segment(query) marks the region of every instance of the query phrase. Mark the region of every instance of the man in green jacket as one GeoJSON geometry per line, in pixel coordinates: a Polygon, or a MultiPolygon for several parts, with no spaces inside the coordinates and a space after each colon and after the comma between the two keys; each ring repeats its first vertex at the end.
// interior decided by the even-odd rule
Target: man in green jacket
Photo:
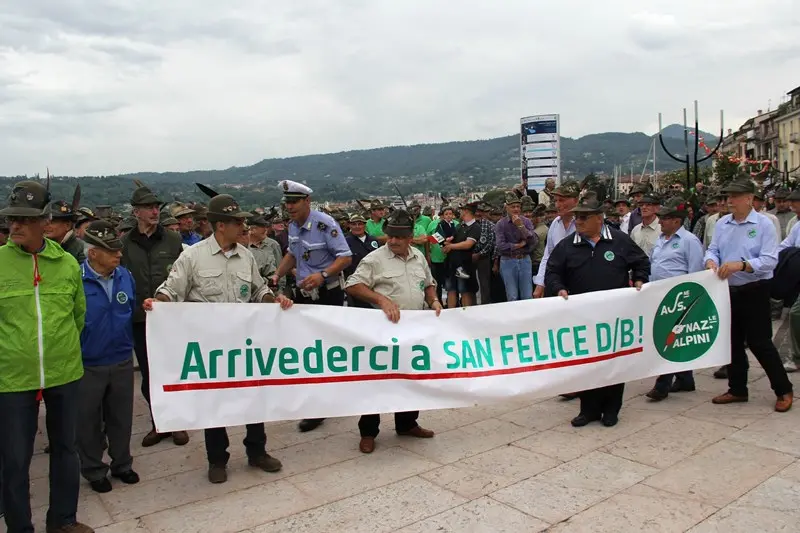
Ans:
{"type": "MultiPolygon", "coordinates": [[[[133,335],[134,349],[142,376],[141,391],[146,401],[150,404],[149,364],[147,354],[146,329],[146,318],[141,302],[154,296],[157,288],[166,280],[173,265],[183,250],[181,235],[164,229],[159,223],[161,200],[147,187],[143,186],[134,190],[131,201],[137,225],[122,237],[123,253],[121,264],[131,272],[135,281],[137,307],[134,311],[133,320],[133,335]]],[[[143,438],[142,447],[154,446],[170,435],[158,433],[154,428],[143,438]]],[[[185,445],[189,439],[188,432],[180,431],[170,434],[175,445],[185,445]]]]}
{"type": "Polygon", "coordinates": [[[32,532],[29,471],[38,422],[39,404],[37,397],[40,390],[46,405],[46,423],[50,449],[50,505],[46,519],[47,533],[92,533],[93,529],[76,521],[80,481],[76,436],[78,409],[78,386],[83,373],[79,332],[83,329],[86,306],[80,271],[77,261],[56,243],[43,237],[49,218],[47,206],[51,198],[48,190],[36,181],[24,181],[14,185],[6,208],[0,212],[9,222],[10,236],[8,244],[0,249],[0,340],[0,408],[4,430],[0,433],[0,463],[2,467],[2,496],[8,532],[32,532]]]}

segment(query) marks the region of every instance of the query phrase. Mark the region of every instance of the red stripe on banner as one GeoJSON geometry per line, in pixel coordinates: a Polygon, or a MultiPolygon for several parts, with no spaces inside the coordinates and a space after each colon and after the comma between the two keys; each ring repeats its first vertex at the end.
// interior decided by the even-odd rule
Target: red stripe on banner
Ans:
{"type": "Polygon", "coordinates": [[[453,372],[409,374],[395,373],[295,378],[273,378],[250,380],[201,382],[167,385],[163,385],[163,392],[169,392],[246,388],[272,386],[300,385],[320,383],[334,383],[368,381],[397,380],[433,380],[473,378],[516,374],[565,367],[595,363],[619,357],[641,353],[644,348],[639,347],[588,358],[560,361],[538,365],[491,370],[464,372],[453,372]]]}

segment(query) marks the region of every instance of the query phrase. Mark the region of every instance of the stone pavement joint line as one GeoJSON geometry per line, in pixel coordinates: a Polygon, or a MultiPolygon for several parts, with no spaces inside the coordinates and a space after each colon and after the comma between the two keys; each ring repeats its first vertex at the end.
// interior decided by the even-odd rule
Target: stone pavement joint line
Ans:
{"type": "MultiPolygon", "coordinates": [[[[774,396],[758,363],[751,358],[750,403],[715,407],[709,399],[726,389],[726,382],[712,379],[713,368],[696,372],[697,392],[672,394],[664,402],[652,403],[644,397],[654,380],[628,383],[619,425],[610,429],[596,423],[576,430],[568,424],[578,407],[577,403],[551,399],[516,398],[500,404],[421,413],[420,422],[438,433],[434,439],[418,440],[396,437],[387,415],[373,455],[359,453],[357,417],[331,419],[315,431],[298,434],[295,421],[267,423],[269,451],[284,462],[284,471],[272,475],[247,467],[242,443],[244,427],[232,428],[228,483],[209,485],[202,432],[192,432],[190,444],[178,448],[169,441],[142,450],[140,440],[150,427],[145,403],[136,397],[133,443],[134,466],[143,479],[138,485],[125,486],[115,482],[113,492],[95,495],[84,481],[80,498],[79,519],[95,527],[98,533],[231,533],[486,532],[613,533],[798,532],[800,512],[800,407],[783,415],[773,412],[774,396]]],[[[31,499],[36,529],[43,532],[48,493],[48,457],[41,452],[46,438],[39,434],[31,470],[31,499]]],[[[776,344],[783,353],[790,349],[788,321],[776,323],[776,344]]]]}

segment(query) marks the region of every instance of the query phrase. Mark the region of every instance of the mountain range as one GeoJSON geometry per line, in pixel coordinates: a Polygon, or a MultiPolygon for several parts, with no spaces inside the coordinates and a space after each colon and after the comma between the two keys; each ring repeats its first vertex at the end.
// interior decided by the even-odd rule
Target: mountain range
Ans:
{"type": "MultiPolygon", "coordinates": [[[[325,154],[266,159],[252,165],[221,170],[201,170],[186,172],[143,172],[114,176],[59,177],[53,181],[54,198],[71,198],[76,181],[82,184],[84,205],[123,205],[127,203],[135,179],[145,182],[167,200],[208,200],[194,187],[195,182],[207,183],[220,191],[234,193],[243,206],[268,205],[278,202],[280,194],[276,186],[280,179],[303,181],[313,188],[318,199],[339,201],[368,196],[395,194],[396,185],[410,192],[456,193],[465,188],[497,184],[504,181],[511,184],[519,181],[519,134],[491,139],[389,147],[325,154]]],[[[611,174],[615,165],[622,165],[623,173],[641,173],[651,149],[654,137],[640,132],[631,133],[607,132],[575,138],[561,137],[562,171],[580,178],[592,172],[611,174]]],[[[674,123],[663,130],[664,142],[672,153],[682,156],[685,152],[683,140],[684,127],[674,123]]],[[[656,139],[657,170],[671,170],[682,166],[666,155],[656,139]]],[[[0,178],[0,191],[9,189],[21,176],[0,178]]],[[[707,144],[713,147],[719,139],[712,134],[701,132],[707,144]]],[[[690,136],[690,153],[694,138],[690,136]]]]}

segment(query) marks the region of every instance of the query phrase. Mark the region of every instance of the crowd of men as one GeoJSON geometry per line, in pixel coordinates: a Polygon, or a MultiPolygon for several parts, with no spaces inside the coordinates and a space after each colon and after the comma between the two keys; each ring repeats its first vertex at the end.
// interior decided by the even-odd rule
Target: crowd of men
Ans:
{"type": "MultiPolygon", "coordinates": [[[[353,212],[312,210],[310,188],[298,182],[281,181],[282,210],[247,212],[229,195],[202,188],[211,197],[207,204],[165,203],[142,183],[131,193],[131,218],[118,220],[104,205],[94,210],[51,197],[48,188],[35,180],[16,183],[0,216],[0,407],[5,423],[0,438],[0,506],[9,532],[33,532],[29,499],[29,474],[41,400],[46,404],[46,429],[50,459],[50,504],[47,516],[47,532],[93,532],[76,518],[81,475],[95,492],[113,491],[113,480],[129,485],[140,482],[131,453],[135,367],[141,371],[141,396],[150,404],[146,312],[170,302],[267,303],[287,309],[296,304],[375,308],[397,323],[405,310],[429,310],[437,315],[444,309],[625,288],[708,269],[729,282],[731,301],[731,363],[714,375],[728,380],[728,390],[712,400],[716,405],[748,401],[746,345],[764,368],[777,398],[773,409],[783,413],[792,407],[792,385],[788,378],[800,356],[800,267],[800,226],[793,212],[800,212],[800,191],[777,190],[774,212],[763,211],[767,197],[745,176],[718,190],[673,188],[661,197],[648,186],[635,186],[629,197],[601,199],[573,181],[548,182],[541,192],[516,187],[498,197],[434,209],[414,203],[393,212],[378,199],[353,212]],[[772,340],[771,317],[785,307],[791,307],[793,357],[782,362],[772,340]]],[[[624,389],[624,383],[563,395],[565,400],[580,398],[580,409],[571,422],[576,428],[597,421],[608,427],[618,424],[624,389]]],[[[230,443],[225,428],[207,428],[204,433],[210,483],[226,482],[230,443]]],[[[249,466],[268,472],[280,471],[282,462],[268,453],[264,423],[247,425],[244,443],[249,466]]],[[[691,371],[657,378],[648,401],[664,401],[670,394],[696,390],[691,371]]],[[[395,413],[395,432],[411,438],[432,438],[435,432],[418,425],[419,411],[395,413]]],[[[372,453],[379,431],[380,415],[365,413],[359,421],[360,452],[372,453]]],[[[145,448],[169,440],[178,447],[189,443],[186,430],[163,434],[153,425],[141,442],[145,448]]],[[[325,419],[302,419],[299,431],[314,431],[325,419]]]]}

